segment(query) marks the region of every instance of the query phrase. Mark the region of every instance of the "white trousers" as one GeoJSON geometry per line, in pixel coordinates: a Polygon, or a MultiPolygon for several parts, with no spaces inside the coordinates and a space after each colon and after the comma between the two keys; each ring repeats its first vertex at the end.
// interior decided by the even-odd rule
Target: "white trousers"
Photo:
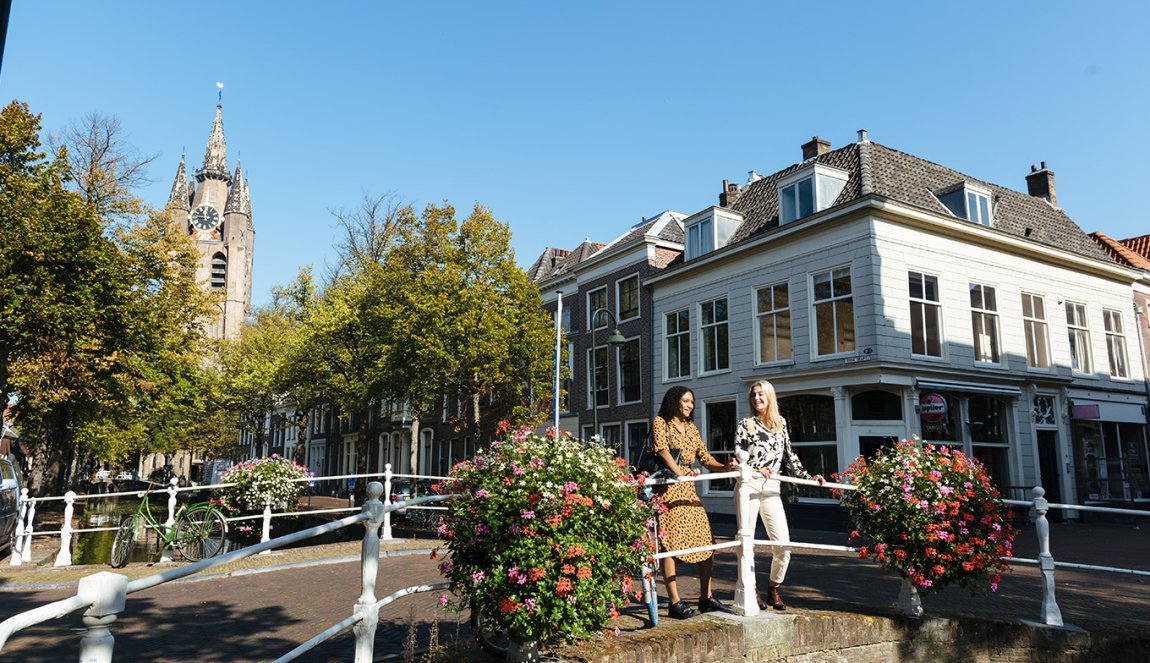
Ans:
{"type": "MultiPolygon", "coordinates": [[[[783,503],[781,497],[781,482],[776,479],[767,479],[756,473],[750,481],[751,493],[749,503],[753,513],[756,509],[766,529],[768,539],[781,543],[789,543],[789,529],[783,503]]],[[[779,584],[783,583],[789,565],[791,550],[789,546],[772,545],[772,560],[769,578],[772,583],[779,584]]],[[[736,499],[736,508],[740,503],[736,499]]]]}

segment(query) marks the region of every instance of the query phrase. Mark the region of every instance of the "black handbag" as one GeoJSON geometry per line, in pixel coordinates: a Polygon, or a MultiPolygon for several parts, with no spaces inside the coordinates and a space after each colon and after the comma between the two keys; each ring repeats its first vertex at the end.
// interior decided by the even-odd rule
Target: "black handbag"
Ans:
{"type": "MultiPolygon", "coordinates": [[[[649,478],[660,479],[677,477],[676,473],[666,466],[661,456],[653,451],[653,434],[649,434],[647,442],[642,450],[636,463],[636,473],[646,473],[649,478]]],[[[680,453],[680,449],[668,449],[677,465],[680,453]]],[[[667,485],[652,486],[656,493],[660,494],[666,490],[667,485]]],[[[668,435],[670,432],[670,427],[668,423],[668,435]]]]}

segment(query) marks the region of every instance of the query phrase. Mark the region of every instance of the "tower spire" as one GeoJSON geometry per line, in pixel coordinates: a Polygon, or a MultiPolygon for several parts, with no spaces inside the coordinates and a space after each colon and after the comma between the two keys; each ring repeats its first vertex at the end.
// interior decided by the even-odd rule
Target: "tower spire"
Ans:
{"type": "Polygon", "coordinates": [[[238,158],[233,179],[233,184],[228,195],[225,207],[225,214],[230,213],[244,213],[243,199],[245,187],[240,161],[238,158]]]}
{"type": "Polygon", "coordinates": [[[181,158],[178,168],[170,193],[168,204],[186,212],[190,211],[190,195],[184,155],[181,153],[181,158]]]}
{"type": "Polygon", "coordinates": [[[222,117],[222,84],[218,84],[221,88],[219,99],[206,149],[203,166],[196,174],[197,180],[202,181],[206,177],[224,180],[230,182],[230,176],[227,171],[226,158],[226,145],[223,128],[222,117]]]}

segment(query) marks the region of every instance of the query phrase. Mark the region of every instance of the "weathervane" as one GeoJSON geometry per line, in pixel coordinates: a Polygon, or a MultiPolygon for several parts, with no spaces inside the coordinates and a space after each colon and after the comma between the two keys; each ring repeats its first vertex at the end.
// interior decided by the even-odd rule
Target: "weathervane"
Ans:
{"type": "Polygon", "coordinates": [[[217,81],[215,84],[219,91],[218,94],[218,105],[222,105],[222,90],[224,87],[224,83],[217,81]]]}

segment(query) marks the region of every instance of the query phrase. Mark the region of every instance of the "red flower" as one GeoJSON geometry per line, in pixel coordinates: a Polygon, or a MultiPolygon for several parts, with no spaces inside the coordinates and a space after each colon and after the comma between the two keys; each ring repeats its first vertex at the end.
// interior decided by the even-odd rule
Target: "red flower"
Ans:
{"type": "Polygon", "coordinates": [[[571,581],[565,577],[561,577],[556,584],[556,593],[562,596],[570,592],[573,588],[571,581]]]}

